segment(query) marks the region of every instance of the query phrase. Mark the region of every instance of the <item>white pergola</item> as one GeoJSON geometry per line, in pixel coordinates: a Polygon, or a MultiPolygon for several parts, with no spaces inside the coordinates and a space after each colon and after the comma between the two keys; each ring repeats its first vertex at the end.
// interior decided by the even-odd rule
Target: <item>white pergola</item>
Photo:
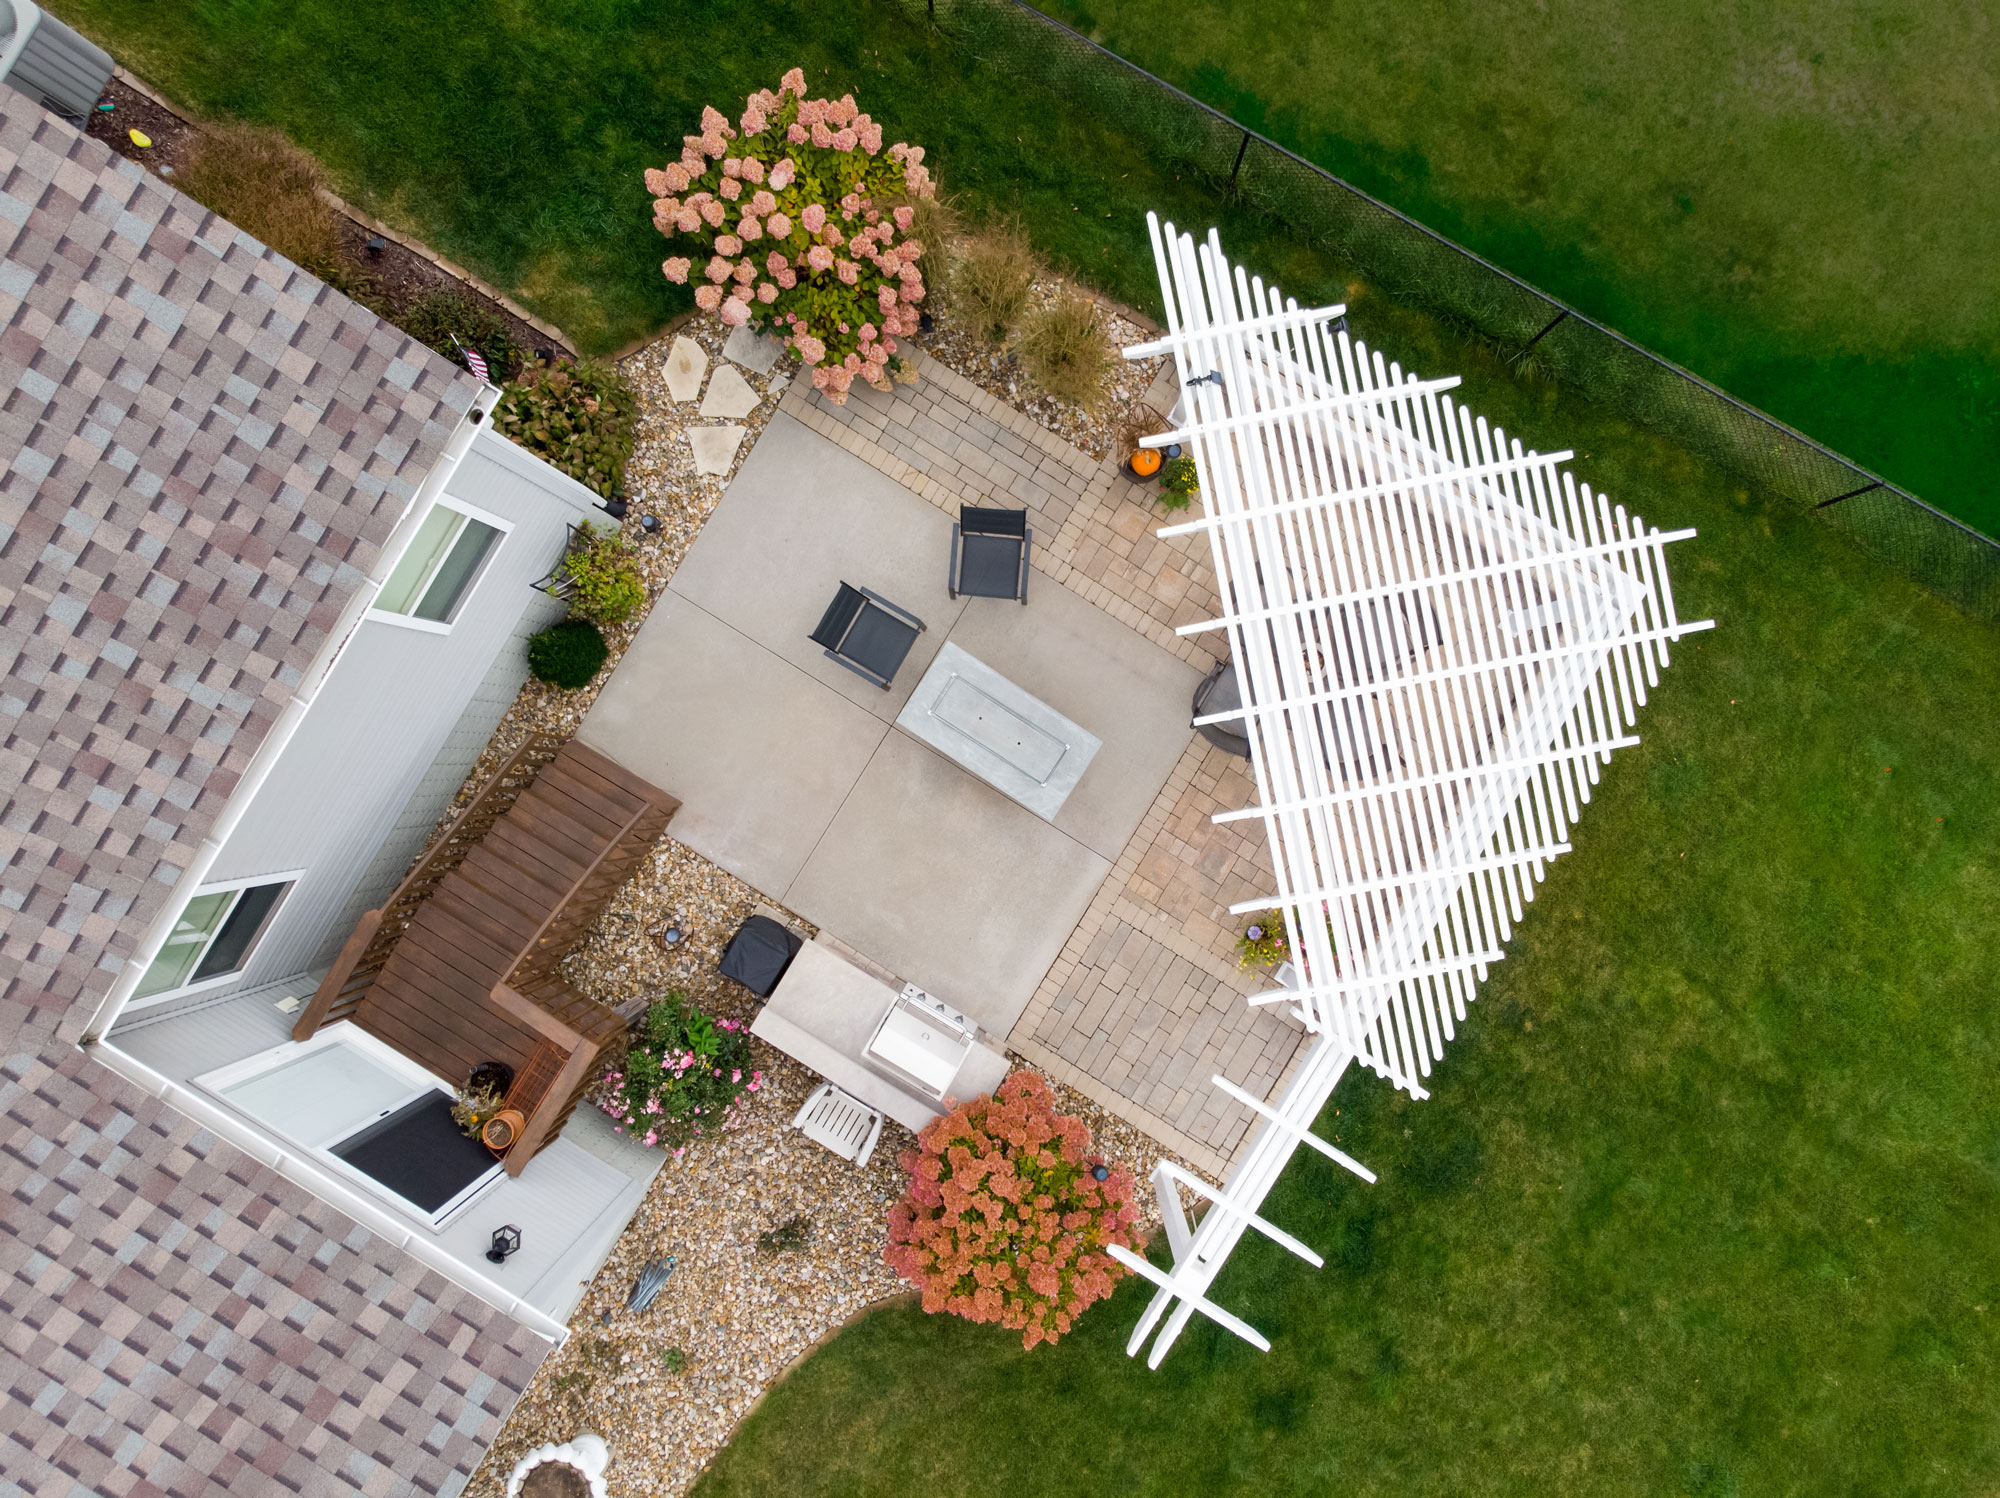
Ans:
{"type": "Polygon", "coordinates": [[[1335,326],[1345,307],[1304,309],[1226,260],[1214,230],[1203,245],[1148,216],[1168,320],[1166,338],[1124,350],[1129,359],[1171,354],[1184,392],[1173,430],[1144,445],[1182,444],[1198,465],[1203,514],[1160,535],[1206,533],[1225,615],[1181,630],[1225,632],[1244,707],[1197,722],[1237,720],[1250,744],[1257,803],[1215,819],[1263,821],[1273,856],[1278,895],[1231,908],[1282,919],[1293,956],[1288,982],[1249,1003],[1284,1004],[1315,1038],[1275,1099],[1258,1099],[1217,1075],[1212,1083],[1260,1118],[1221,1190],[1164,1161],[1153,1172],[1174,1261],[1169,1273],[1118,1247],[1110,1252],[1159,1288],[1127,1346],[1133,1354],[1158,1330],[1147,1362],[1156,1368],[1197,1309],[1260,1348],[1270,1345],[1255,1329],[1205,1297],[1233,1246],[1252,1227],[1318,1267],[1318,1254],[1259,1215],[1264,1199],[1301,1143],[1372,1183],[1374,1175],[1311,1129],[1350,1062],[1358,1061],[1416,1097],[1553,858],[1570,850],[1569,833],[1612,751],[1639,742],[1629,731],[1675,640],[1711,625],[1676,618],[1664,547],[1694,533],[1653,530],[1559,468],[1573,454],[1530,452],[1446,396],[1458,379],[1415,380],[1335,326]],[[1207,1198],[1210,1209],[1191,1227],[1182,1188],[1207,1198]]]}

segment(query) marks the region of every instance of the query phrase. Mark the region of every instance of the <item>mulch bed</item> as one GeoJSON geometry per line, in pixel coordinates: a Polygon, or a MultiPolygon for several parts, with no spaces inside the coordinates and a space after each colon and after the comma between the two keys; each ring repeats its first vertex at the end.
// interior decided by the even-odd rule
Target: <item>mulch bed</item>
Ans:
{"type": "MultiPolygon", "coordinates": [[[[569,356],[544,334],[477,290],[393,239],[383,238],[380,250],[370,250],[367,242],[378,237],[373,230],[344,214],[339,215],[343,246],[352,264],[364,269],[380,283],[389,307],[402,310],[427,292],[446,289],[482,306],[505,321],[517,346],[544,358],[569,356]]],[[[114,78],[103,99],[115,105],[111,111],[96,110],[90,115],[86,133],[172,184],[191,154],[201,128],[114,78]],[[129,137],[135,127],[152,141],[151,147],[138,147],[129,137]]],[[[506,371],[494,370],[496,377],[504,377],[506,371]]]]}

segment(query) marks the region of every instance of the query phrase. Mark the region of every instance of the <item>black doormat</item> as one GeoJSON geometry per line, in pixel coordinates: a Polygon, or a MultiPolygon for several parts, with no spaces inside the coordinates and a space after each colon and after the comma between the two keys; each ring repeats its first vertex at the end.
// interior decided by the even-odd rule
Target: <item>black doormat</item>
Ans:
{"type": "Polygon", "coordinates": [[[451,1116],[452,1098],[433,1091],[337,1145],[331,1153],[427,1213],[434,1213],[494,1167],[497,1159],[479,1142],[464,1135],[451,1116]]]}

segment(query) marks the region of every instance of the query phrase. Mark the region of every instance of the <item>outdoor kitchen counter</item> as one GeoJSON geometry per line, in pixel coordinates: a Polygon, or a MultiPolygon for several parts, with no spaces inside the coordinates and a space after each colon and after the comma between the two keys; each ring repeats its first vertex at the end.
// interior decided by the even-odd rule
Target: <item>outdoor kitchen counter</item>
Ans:
{"type": "MultiPolygon", "coordinates": [[[[862,1059],[871,1037],[898,997],[897,990],[845,959],[824,942],[806,942],[752,1024],[751,1031],[861,1101],[916,1132],[945,1110],[933,1100],[910,1092],[862,1059]]],[[[993,1091],[1011,1068],[1004,1055],[983,1044],[974,1043],[948,1092],[956,1100],[993,1091]]]]}

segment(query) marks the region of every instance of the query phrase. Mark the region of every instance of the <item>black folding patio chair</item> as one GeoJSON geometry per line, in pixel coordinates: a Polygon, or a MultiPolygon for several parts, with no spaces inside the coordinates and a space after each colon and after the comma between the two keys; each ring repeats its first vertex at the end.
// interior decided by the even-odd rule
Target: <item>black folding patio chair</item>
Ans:
{"type": "Polygon", "coordinates": [[[954,599],[961,595],[1016,599],[1025,605],[1032,533],[1027,526],[1026,511],[961,506],[961,520],[954,525],[948,591],[954,599]]]}
{"type": "Polygon", "coordinates": [[[886,691],[921,631],[927,628],[922,621],[866,588],[858,588],[843,581],[832,603],[809,638],[824,647],[826,655],[886,691]]]}

